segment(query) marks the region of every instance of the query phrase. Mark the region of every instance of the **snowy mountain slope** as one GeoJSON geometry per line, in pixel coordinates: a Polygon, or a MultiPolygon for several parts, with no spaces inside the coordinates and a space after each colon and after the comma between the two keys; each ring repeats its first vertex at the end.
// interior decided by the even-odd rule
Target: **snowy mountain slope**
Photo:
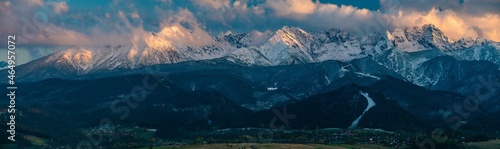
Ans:
{"type": "Polygon", "coordinates": [[[477,95],[476,89],[479,87],[476,85],[480,84],[486,80],[494,82],[498,81],[499,78],[494,77],[496,76],[500,76],[500,72],[497,65],[487,61],[463,61],[457,60],[450,56],[441,56],[425,62],[419,67],[417,71],[422,75],[414,81],[416,82],[420,82],[420,85],[430,89],[439,90],[445,90],[452,91],[463,94],[468,95],[477,95]]]}
{"type": "Polygon", "coordinates": [[[279,30],[267,40],[264,44],[259,47],[259,50],[262,54],[265,57],[269,60],[272,65],[282,65],[302,63],[307,63],[314,62],[314,59],[311,55],[311,48],[309,47],[314,41],[312,35],[306,32],[299,28],[293,27],[288,27],[286,26],[279,30]]]}
{"type": "Polygon", "coordinates": [[[475,61],[482,60],[487,61],[500,65],[500,44],[489,41],[488,40],[479,42],[480,41],[477,41],[482,39],[477,39],[474,43],[473,45],[466,47],[468,48],[463,48],[459,49],[446,51],[446,54],[455,58],[459,60],[475,61]]]}
{"type": "Polygon", "coordinates": [[[225,41],[232,46],[237,48],[241,48],[245,47],[262,45],[267,39],[273,35],[274,34],[270,31],[261,32],[257,31],[251,31],[253,32],[245,33],[228,33],[224,35],[221,37],[216,38],[217,41],[225,41]]]}
{"type": "Polygon", "coordinates": [[[409,52],[413,52],[430,49],[434,49],[447,50],[451,49],[450,45],[453,41],[447,37],[444,33],[431,24],[427,25],[424,25],[420,27],[418,26],[412,27],[408,27],[404,29],[396,29],[391,33],[387,33],[388,38],[393,42],[396,48],[409,52]]]}
{"type": "Polygon", "coordinates": [[[301,29],[296,27],[290,27],[286,26],[281,29],[277,31],[268,38],[260,45],[243,48],[241,48],[232,52],[228,55],[226,57],[228,60],[245,64],[254,65],[273,66],[280,65],[299,64],[317,62],[316,58],[312,56],[312,51],[315,44],[314,36],[301,29]],[[262,63],[255,63],[260,62],[262,63]]]}
{"type": "Polygon", "coordinates": [[[386,37],[381,34],[371,34],[366,36],[358,37],[342,31],[334,29],[320,32],[313,32],[309,33],[299,28],[286,26],[277,31],[261,45],[239,49],[226,56],[229,61],[237,61],[244,64],[248,64],[269,66],[308,63],[325,61],[330,60],[350,61],[351,60],[377,54],[382,52],[390,47],[386,37]],[[255,59],[264,59],[263,63],[255,63],[255,59]]]}
{"type": "Polygon", "coordinates": [[[110,46],[111,45],[88,47],[72,47],[52,54],[33,61],[23,66],[29,70],[34,70],[45,67],[55,67],[80,74],[86,74],[90,72],[120,68],[132,69],[144,66],[148,66],[158,64],[163,64],[218,58],[225,55],[230,51],[235,49],[225,42],[208,41],[199,45],[189,44],[180,42],[174,43],[173,36],[181,36],[188,39],[196,40],[196,36],[181,32],[173,28],[165,29],[158,33],[152,33],[144,39],[145,45],[137,44],[110,46]]]}

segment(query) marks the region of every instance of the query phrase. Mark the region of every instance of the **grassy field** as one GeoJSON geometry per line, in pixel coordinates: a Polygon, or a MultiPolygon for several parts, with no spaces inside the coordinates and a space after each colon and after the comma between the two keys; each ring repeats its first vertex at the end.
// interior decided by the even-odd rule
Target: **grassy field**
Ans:
{"type": "Polygon", "coordinates": [[[43,139],[38,137],[32,136],[24,136],[24,138],[31,142],[31,144],[35,145],[36,146],[50,146],[45,142],[47,141],[43,139]]]}
{"type": "MultiPolygon", "coordinates": [[[[181,147],[179,146],[165,146],[155,147],[152,149],[243,149],[241,148],[248,149],[350,149],[354,148],[359,149],[388,149],[388,147],[386,147],[378,145],[333,145],[311,144],[275,144],[271,143],[267,144],[244,143],[242,144],[221,144],[199,145],[189,145],[181,147]]],[[[149,147],[145,147],[143,148],[138,148],[141,149],[149,149],[149,147]]]]}
{"type": "Polygon", "coordinates": [[[500,149],[500,140],[489,140],[491,141],[481,142],[467,143],[466,146],[470,149],[500,149]]]}

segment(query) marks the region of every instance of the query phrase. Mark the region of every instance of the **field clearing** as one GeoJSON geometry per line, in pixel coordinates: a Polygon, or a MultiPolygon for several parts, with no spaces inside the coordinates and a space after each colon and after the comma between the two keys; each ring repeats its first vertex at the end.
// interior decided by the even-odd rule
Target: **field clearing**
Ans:
{"type": "Polygon", "coordinates": [[[500,149],[500,140],[491,140],[489,141],[481,142],[467,143],[466,146],[470,149],[500,149]]]}

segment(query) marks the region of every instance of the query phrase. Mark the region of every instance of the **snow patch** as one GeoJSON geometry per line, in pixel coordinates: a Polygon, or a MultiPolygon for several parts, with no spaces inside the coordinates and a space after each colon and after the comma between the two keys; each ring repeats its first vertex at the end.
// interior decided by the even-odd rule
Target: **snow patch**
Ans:
{"type": "Polygon", "coordinates": [[[194,91],[196,90],[196,84],[195,83],[191,83],[191,90],[194,91]]]}
{"type": "Polygon", "coordinates": [[[329,78],[325,75],[324,77],[326,81],[326,82],[328,86],[331,82],[329,78]]]}
{"type": "Polygon", "coordinates": [[[268,87],[267,90],[269,91],[273,91],[278,89],[278,87],[268,87]]]}
{"type": "Polygon", "coordinates": [[[377,80],[380,80],[380,77],[379,77],[369,74],[358,72],[354,72],[360,76],[373,78],[377,80]]]}
{"type": "Polygon", "coordinates": [[[366,101],[367,99],[368,104],[366,108],[362,114],[355,120],[354,120],[349,128],[356,128],[359,122],[359,121],[362,117],[368,110],[376,105],[376,104],[372,98],[370,98],[368,93],[363,93],[365,92],[360,91],[360,94],[365,97],[366,101]]]}

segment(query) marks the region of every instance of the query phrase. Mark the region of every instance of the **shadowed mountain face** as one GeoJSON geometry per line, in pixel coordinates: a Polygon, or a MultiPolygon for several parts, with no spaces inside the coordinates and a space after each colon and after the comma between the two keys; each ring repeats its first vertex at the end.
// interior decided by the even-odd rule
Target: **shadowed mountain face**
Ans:
{"type": "Polygon", "coordinates": [[[2,69],[7,67],[8,65],[8,63],[4,61],[0,61],[0,68],[2,68],[2,69]]]}
{"type": "MultiPolygon", "coordinates": [[[[79,130],[94,128],[105,120],[121,125],[135,125],[159,130],[156,135],[163,137],[188,137],[191,133],[206,132],[228,128],[270,128],[269,123],[276,115],[276,111],[285,112],[293,116],[284,127],[289,129],[340,128],[350,128],[358,117],[357,128],[378,128],[388,130],[425,130],[438,127],[448,128],[454,125],[456,121],[448,121],[445,117],[455,114],[452,106],[465,102],[466,96],[447,91],[433,91],[413,84],[392,71],[379,68],[369,59],[361,59],[348,63],[333,61],[321,63],[268,67],[250,67],[228,66],[224,68],[203,70],[165,71],[171,73],[160,73],[165,70],[179,69],[171,65],[159,66],[159,73],[148,75],[126,75],[96,79],[69,80],[51,79],[33,83],[22,83],[18,85],[19,102],[18,111],[23,113],[18,118],[20,130],[26,133],[33,133],[58,140],[75,141],[83,135],[79,130]],[[367,110],[369,99],[375,104],[367,110]]],[[[485,120],[499,112],[494,112],[496,107],[481,104],[467,120],[466,129],[477,130],[482,126],[494,129],[495,121],[485,120]]],[[[487,102],[498,102],[498,98],[491,98],[487,102]]],[[[282,125],[283,121],[278,121],[277,127],[282,125]]]]}

